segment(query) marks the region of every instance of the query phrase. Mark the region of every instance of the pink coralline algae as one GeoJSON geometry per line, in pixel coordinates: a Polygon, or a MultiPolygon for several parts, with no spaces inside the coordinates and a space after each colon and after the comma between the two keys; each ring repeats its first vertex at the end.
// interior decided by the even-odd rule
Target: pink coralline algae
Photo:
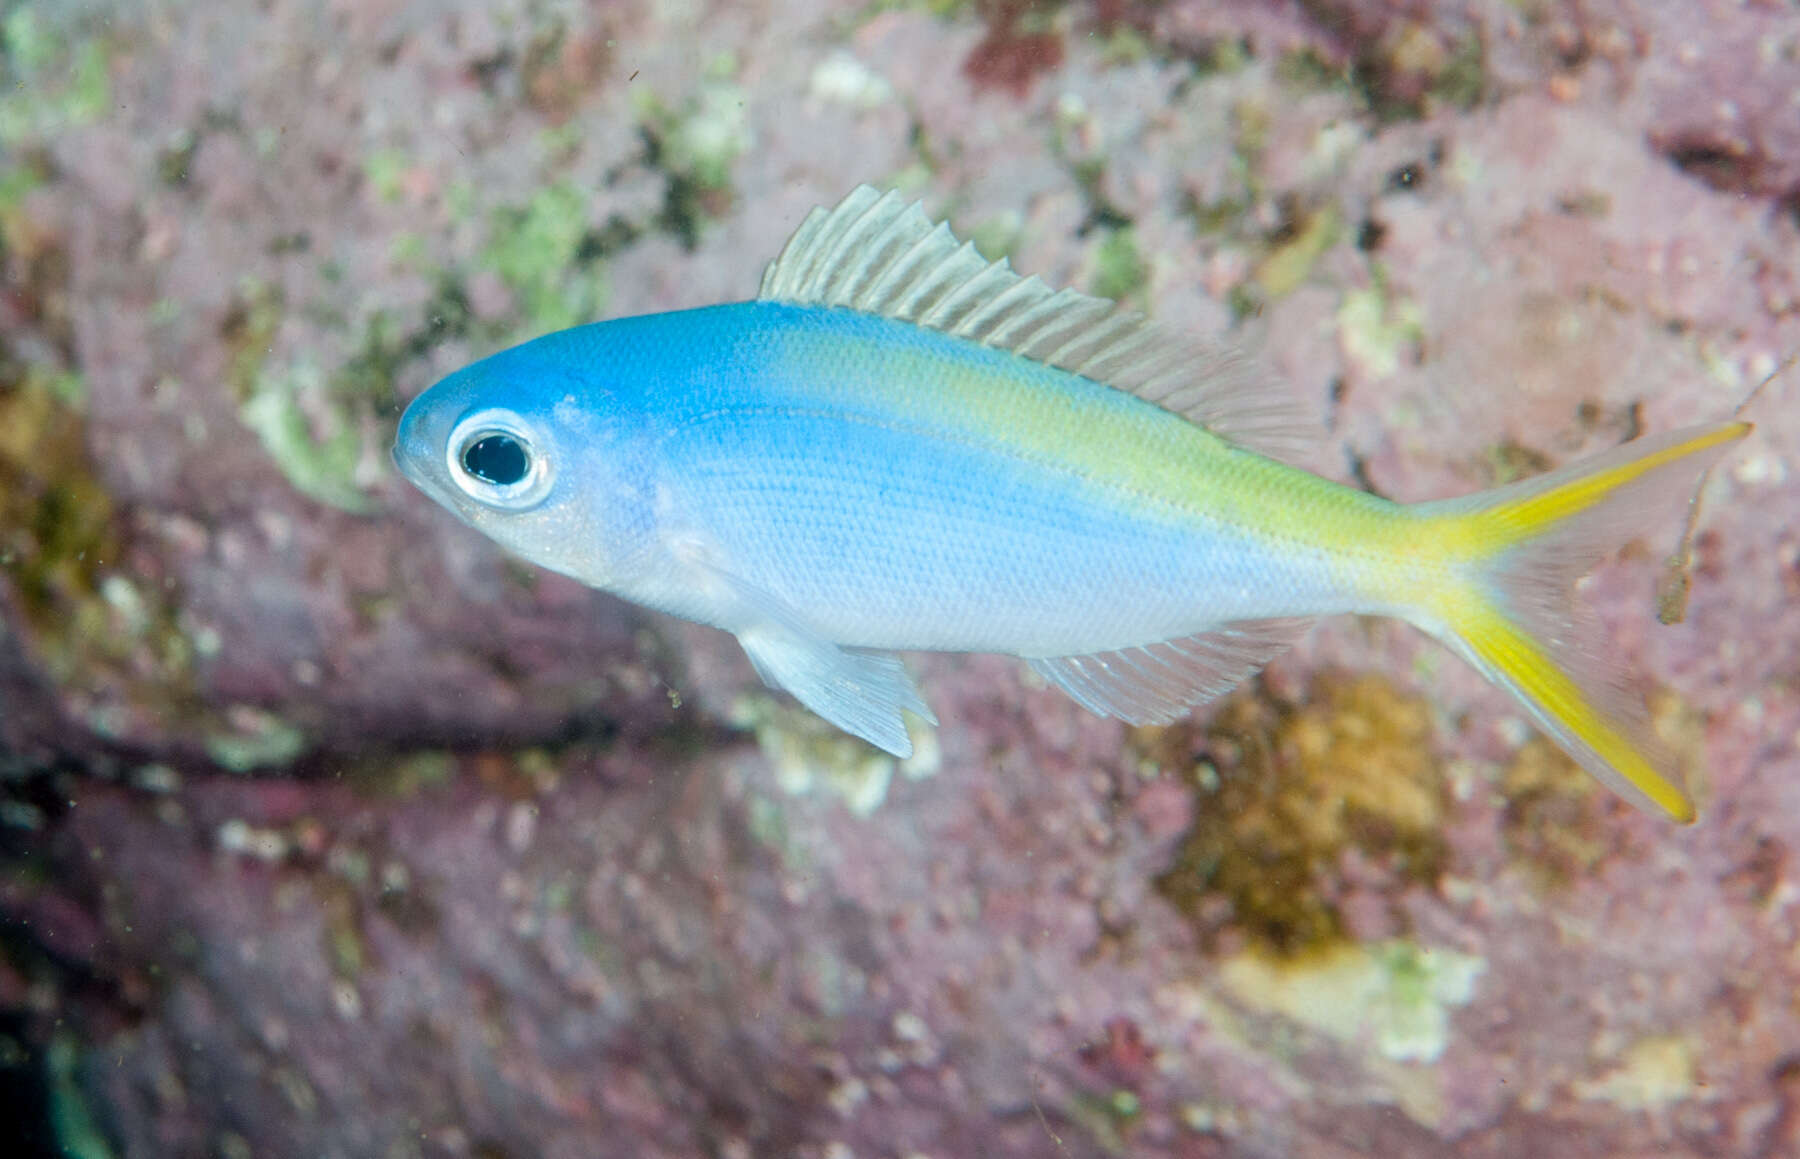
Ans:
{"type": "Polygon", "coordinates": [[[862,182],[907,188],[983,247],[1052,282],[1116,293],[1170,325],[1242,341],[1295,389],[1328,430],[1311,466],[1404,501],[1452,495],[1550,467],[1641,433],[1723,417],[1800,346],[1800,17],[1790,4],[1470,0],[1005,4],[346,4],[277,0],[263,5],[12,5],[0,34],[0,1048],[8,1120],[35,1153],[665,1157],[1792,1155],[1800,1152],[1800,906],[1800,528],[1800,371],[1776,377],[1745,412],[1758,429],[1704,490],[1684,623],[1661,626],[1653,595],[1679,526],[1601,566],[1582,593],[1700,790],[1701,823],[1677,830],[1595,793],[1475,672],[1395,623],[1332,621],[1231,699],[1167,730],[1133,730],[1093,717],[998,657],[909,658],[942,726],[905,764],[823,735],[761,689],[727,637],[652,617],[506,559],[397,481],[386,455],[399,405],[448,370],[553,325],[741,298],[804,213],[862,182]]]}

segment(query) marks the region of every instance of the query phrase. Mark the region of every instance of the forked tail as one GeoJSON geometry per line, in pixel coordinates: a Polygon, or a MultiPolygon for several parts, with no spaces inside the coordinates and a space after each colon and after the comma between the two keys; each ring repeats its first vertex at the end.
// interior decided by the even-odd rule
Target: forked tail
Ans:
{"type": "Polygon", "coordinates": [[[1417,620],[1517,698],[1533,721],[1589,772],[1635,803],[1690,823],[1696,812],[1671,755],[1655,736],[1639,695],[1572,613],[1573,584],[1603,556],[1640,533],[1671,518],[1690,493],[1696,476],[1753,428],[1747,423],[1729,422],[1649,437],[1543,476],[1460,499],[1418,505],[1426,541],[1446,553],[1445,579],[1425,596],[1417,620]]]}

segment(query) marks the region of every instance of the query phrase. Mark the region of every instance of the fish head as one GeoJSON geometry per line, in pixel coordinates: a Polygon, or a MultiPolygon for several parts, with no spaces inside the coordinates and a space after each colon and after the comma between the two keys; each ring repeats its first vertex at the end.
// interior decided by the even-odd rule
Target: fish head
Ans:
{"type": "Polygon", "coordinates": [[[528,343],[464,368],[444,378],[416,397],[401,416],[392,453],[396,467],[409,481],[465,522],[519,557],[598,587],[615,587],[621,571],[646,540],[649,513],[641,455],[633,452],[641,428],[621,392],[609,389],[591,363],[572,365],[528,343]]]}

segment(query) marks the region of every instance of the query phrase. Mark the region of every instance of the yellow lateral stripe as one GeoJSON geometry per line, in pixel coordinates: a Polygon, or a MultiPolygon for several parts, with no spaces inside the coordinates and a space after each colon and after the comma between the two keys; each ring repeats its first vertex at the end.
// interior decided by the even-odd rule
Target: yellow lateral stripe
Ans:
{"type": "Polygon", "coordinates": [[[1505,675],[1536,705],[1558,721],[1673,819],[1687,824],[1696,814],[1683,789],[1656,770],[1629,740],[1596,711],[1576,683],[1550,660],[1532,639],[1496,612],[1470,601],[1459,608],[1454,627],[1475,653],[1495,670],[1505,675]]]}
{"type": "Polygon", "coordinates": [[[1689,440],[1592,474],[1584,475],[1558,487],[1478,515],[1485,533],[1481,540],[1495,548],[1503,548],[1541,533],[1545,528],[1598,503],[1617,488],[1680,458],[1741,438],[1751,429],[1748,423],[1733,423],[1709,430],[1689,440]]]}

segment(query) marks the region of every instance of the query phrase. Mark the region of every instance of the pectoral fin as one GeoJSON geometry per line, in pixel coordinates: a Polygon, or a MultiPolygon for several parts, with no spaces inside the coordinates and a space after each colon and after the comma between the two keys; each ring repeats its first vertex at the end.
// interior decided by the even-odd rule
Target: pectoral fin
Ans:
{"type": "Polygon", "coordinates": [[[768,591],[708,562],[695,553],[687,560],[728,595],[732,613],[728,621],[761,679],[771,688],[787,691],[809,710],[839,728],[903,759],[914,751],[901,714],[909,711],[935,726],[937,720],[916,689],[896,655],[842,647],[818,634],[791,605],[768,591]]]}
{"type": "Polygon", "coordinates": [[[810,633],[770,621],[740,631],[737,636],[759,675],[769,687],[787,690],[804,706],[832,724],[900,758],[911,757],[913,749],[901,712],[911,712],[935,725],[937,719],[919,695],[899,659],[891,654],[844,649],[810,633]]]}

